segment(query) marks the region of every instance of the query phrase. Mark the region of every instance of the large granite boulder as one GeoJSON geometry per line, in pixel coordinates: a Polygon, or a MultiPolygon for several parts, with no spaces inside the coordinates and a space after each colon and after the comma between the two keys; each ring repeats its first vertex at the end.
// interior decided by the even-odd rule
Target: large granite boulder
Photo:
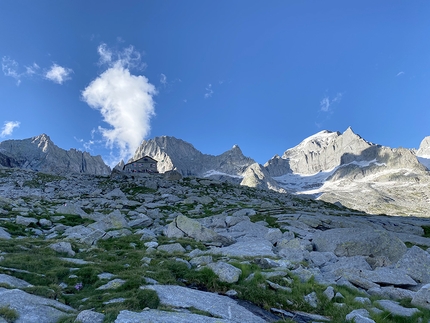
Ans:
{"type": "Polygon", "coordinates": [[[430,254],[427,252],[416,246],[411,247],[396,264],[396,267],[403,270],[411,277],[417,281],[423,283],[430,283],[430,254]]]}
{"type": "Polygon", "coordinates": [[[166,236],[179,238],[180,237],[188,237],[192,238],[196,240],[220,246],[224,246],[231,245],[235,241],[228,237],[219,234],[214,231],[203,226],[197,221],[189,218],[183,215],[179,215],[167,226],[164,232],[166,236]]]}
{"type": "Polygon", "coordinates": [[[345,256],[349,257],[358,255],[363,256],[384,256],[393,262],[398,260],[406,253],[407,248],[403,242],[392,233],[384,230],[377,230],[369,228],[339,228],[320,232],[313,235],[313,243],[315,251],[328,252],[333,252],[337,257],[345,256]]]}
{"type": "Polygon", "coordinates": [[[142,287],[156,291],[162,305],[179,308],[189,308],[193,307],[197,309],[205,311],[218,318],[228,320],[228,322],[232,322],[263,323],[265,320],[255,315],[240,305],[234,300],[226,296],[223,296],[212,293],[200,291],[180,286],[166,285],[152,285],[142,287]]]}
{"type": "Polygon", "coordinates": [[[77,312],[73,308],[54,300],[45,298],[27,293],[18,289],[10,289],[0,288],[0,307],[8,306],[18,312],[19,316],[15,323],[55,323],[62,317],[68,314],[77,312]]]}
{"type": "Polygon", "coordinates": [[[430,309],[430,284],[426,284],[416,293],[411,302],[412,305],[419,306],[429,309],[430,309]]]}

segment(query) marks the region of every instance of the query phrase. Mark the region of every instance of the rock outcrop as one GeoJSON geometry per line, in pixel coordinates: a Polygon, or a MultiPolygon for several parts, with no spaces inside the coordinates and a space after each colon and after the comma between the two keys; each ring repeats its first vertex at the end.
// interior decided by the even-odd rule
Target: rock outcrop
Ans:
{"type": "Polygon", "coordinates": [[[37,171],[58,174],[71,173],[69,172],[97,175],[108,175],[111,169],[105,164],[100,156],[92,156],[88,153],[72,149],[68,151],[62,149],[55,145],[45,133],[38,136],[27,139],[19,140],[7,140],[0,143],[0,164],[6,167],[15,167],[37,171]]]}

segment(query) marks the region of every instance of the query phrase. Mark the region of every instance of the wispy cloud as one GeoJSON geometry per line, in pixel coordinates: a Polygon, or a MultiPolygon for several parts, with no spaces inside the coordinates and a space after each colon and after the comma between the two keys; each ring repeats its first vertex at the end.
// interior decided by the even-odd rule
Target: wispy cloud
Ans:
{"type": "Polygon", "coordinates": [[[160,78],[160,83],[164,85],[165,87],[167,84],[167,78],[165,74],[161,73],[160,78]]]}
{"type": "Polygon", "coordinates": [[[320,111],[325,112],[331,112],[333,104],[338,103],[341,101],[342,97],[342,93],[337,93],[335,97],[332,99],[327,95],[325,95],[323,99],[320,102],[320,111]]]}
{"type": "Polygon", "coordinates": [[[19,127],[20,123],[19,121],[6,121],[4,124],[4,125],[0,134],[0,137],[4,138],[3,137],[11,135],[14,129],[18,127],[19,127]]]}
{"type": "Polygon", "coordinates": [[[20,68],[19,63],[9,57],[5,56],[2,59],[2,70],[4,75],[11,77],[15,79],[17,85],[20,85],[23,78],[28,77],[36,76],[46,78],[44,79],[50,80],[58,84],[61,84],[65,81],[71,79],[70,74],[74,72],[72,69],[60,66],[54,63],[49,69],[42,72],[40,67],[36,62],[29,66],[24,66],[24,68],[20,68]]]}
{"type": "Polygon", "coordinates": [[[212,97],[212,96],[214,92],[212,88],[212,84],[207,84],[209,85],[205,88],[206,92],[204,95],[205,100],[206,99],[212,97]]]}
{"type": "Polygon", "coordinates": [[[73,71],[72,69],[63,67],[54,63],[48,71],[46,72],[45,77],[47,79],[53,81],[53,82],[61,85],[64,82],[70,79],[71,79],[70,74],[74,72],[73,71]]]}
{"type": "MultiPolygon", "coordinates": [[[[134,75],[130,72],[130,68],[134,67],[141,68],[145,66],[140,60],[140,54],[131,46],[121,51],[114,51],[108,48],[106,44],[101,44],[98,49],[100,57],[100,62],[107,65],[107,69],[90,83],[82,92],[82,99],[91,107],[100,111],[104,121],[112,127],[108,128],[98,127],[107,145],[110,149],[119,148],[119,156],[113,156],[111,151],[111,156],[125,160],[131,157],[141,142],[150,132],[150,118],[155,115],[155,103],[152,97],[157,94],[155,86],[151,84],[145,76],[141,75],[134,75]]],[[[119,160],[112,160],[115,165],[119,160]]]]}
{"type": "Polygon", "coordinates": [[[396,77],[401,76],[401,75],[405,74],[402,70],[401,72],[397,73],[396,77]]]}
{"type": "Polygon", "coordinates": [[[34,64],[30,66],[25,66],[25,71],[23,72],[19,72],[19,66],[18,62],[10,58],[10,57],[6,56],[2,57],[2,70],[4,75],[7,76],[11,77],[15,79],[17,85],[20,85],[22,77],[26,77],[31,76],[34,74],[36,74],[39,67],[36,63],[32,63],[34,64]]]}

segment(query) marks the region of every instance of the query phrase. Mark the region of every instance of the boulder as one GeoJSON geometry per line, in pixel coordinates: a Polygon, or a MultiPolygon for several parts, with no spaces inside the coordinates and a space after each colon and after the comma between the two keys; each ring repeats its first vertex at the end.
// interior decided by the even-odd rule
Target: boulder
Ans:
{"type": "Polygon", "coordinates": [[[151,309],[140,312],[134,312],[126,310],[121,311],[114,322],[117,323],[139,323],[143,322],[160,323],[187,323],[191,322],[208,323],[230,323],[233,321],[226,319],[227,320],[189,313],[165,311],[151,309]]]}
{"type": "Polygon", "coordinates": [[[72,247],[70,243],[68,242],[60,242],[56,243],[49,245],[49,249],[50,248],[57,252],[63,253],[67,253],[67,255],[72,257],[75,256],[75,252],[72,249],[72,247]]]}
{"type": "Polygon", "coordinates": [[[425,284],[430,282],[430,254],[427,252],[416,246],[411,247],[396,264],[395,267],[405,271],[408,275],[417,281],[425,284]]]}
{"type": "Polygon", "coordinates": [[[162,251],[169,253],[173,253],[177,252],[180,253],[185,253],[186,250],[178,243],[172,243],[174,244],[170,244],[162,245],[158,246],[157,250],[162,251]]]}
{"type": "Polygon", "coordinates": [[[80,312],[75,320],[76,323],[103,323],[105,315],[101,313],[95,312],[91,310],[84,310],[80,312]]]}
{"type": "MultiPolygon", "coordinates": [[[[255,315],[240,305],[234,300],[226,296],[223,296],[212,293],[200,291],[179,286],[167,285],[152,285],[150,286],[143,286],[142,288],[148,289],[156,291],[162,305],[178,308],[196,308],[196,309],[208,312],[215,317],[220,319],[224,319],[228,322],[235,323],[241,323],[245,322],[250,323],[263,323],[267,321],[255,315]]],[[[198,320],[196,321],[187,321],[190,322],[201,322],[198,320]]]]}
{"type": "Polygon", "coordinates": [[[26,293],[26,292],[16,289],[10,289],[0,288],[0,307],[8,306],[16,310],[19,315],[18,319],[13,322],[18,323],[55,323],[62,317],[68,314],[77,312],[72,308],[64,304],[57,301],[26,293]]]}
{"type": "Polygon", "coordinates": [[[383,309],[389,312],[394,315],[406,317],[410,317],[414,315],[415,314],[421,312],[416,308],[406,308],[400,305],[396,302],[391,300],[379,300],[375,302],[380,305],[383,309]]]}
{"type": "Polygon", "coordinates": [[[15,220],[16,224],[27,226],[27,227],[33,224],[37,224],[38,222],[38,220],[36,218],[20,216],[18,215],[15,220]]]}
{"type": "Polygon", "coordinates": [[[3,228],[0,227],[0,239],[4,239],[8,240],[11,239],[11,235],[3,228]]]}
{"type": "Polygon", "coordinates": [[[220,246],[228,245],[232,244],[234,240],[225,236],[220,235],[214,231],[203,226],[197,221],[189,218],[183,215],[179,215],[166,227],[165,234],[169,237],[177,237],[186,236],[192,238],[196,240],[220,246]]]}
{"type": "Polygon", "coordinates": [[[419,306],[429,309],[430,309],[430,284],[426,284],[416,293],[411,302],[412,305],[419,306]]]}
{"type": "Polygon", "coordinates": [[[355,323],[375,323],[375,321],[369,318],[370,314],[369,313],[366,309],[356,309],[358,310],[354,310],[351,312],[346,316],[346,321],[352,321],[355,323]]]}
{"type": "Polygon", "coordinates": [[[320,232],[313,235],[313,243],[316,251],[334,252],[336,256],[342,257],[343,256],[384,256],[393,261],[397,261],[406,253],[407,249],[405,245],[397,236],[390,232],[381,230],[357,228],[339,228],[320,232]]]}
{"type": "Polygon", "coordinates": [[[33,285],[21,279],[11,276],[4,274],[0,274],[0,283],[8,285],[14,288],[22,288],[29,287],[33,286],[33,285]]]}
{"type": "Polygon", "coordinates": [[[223,262],[219,261],[221,262],[214,263],[210,263],[206,266],[209,268],[218,276],[220,281],[230,283],[234,283],[238,281],[240,276],[242,272],[239,268],[233,266],[227,263],[223,262]]]}
{"type": "Polygon", "coordinates": [[[61,214],[65,214],[78,215],[84,218],[88,216],[89,215],[78,206],[70,203],[65,203],[65,204],[60,206],[56,209],[56,213],[61,214]]]}

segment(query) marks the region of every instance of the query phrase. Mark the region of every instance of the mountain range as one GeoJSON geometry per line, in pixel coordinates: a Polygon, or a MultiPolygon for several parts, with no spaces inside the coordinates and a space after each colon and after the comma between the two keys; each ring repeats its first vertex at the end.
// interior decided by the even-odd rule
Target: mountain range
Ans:
{"type": "MultiPolygon", "coordinates": [[[[307,194],[314,198],[374,214],[428,216],[430,212],[430,137],[425,137],[418,149],[392,148],[379,145],[367,141],[349,128],[342,133],[324,130],[305,139],[295,147],[286,150],[282,156],[276,155],[263,165],[257,163],[252,158],[244,156],[239,146],[235,145],[223,154],[216,156],[205,154],[199,151],[191,144],[173,137],[163,136],[143,141],[129,162],[145,156],[150,156],[158,161],[158,172],[163,173],[170,170],[175,170],[184,176],[203,177],[236,183],[242,185],[288,193],[307,194]]],[[[105,165],[100,156],[95,156],[73,149],[66,151],[56,146],[46,134],[28,139],[4,141],[0,143],[0,165],[53,173],[72,172],[99,175],[106,175],[110,173],[109,167],[105,165]]]]}

